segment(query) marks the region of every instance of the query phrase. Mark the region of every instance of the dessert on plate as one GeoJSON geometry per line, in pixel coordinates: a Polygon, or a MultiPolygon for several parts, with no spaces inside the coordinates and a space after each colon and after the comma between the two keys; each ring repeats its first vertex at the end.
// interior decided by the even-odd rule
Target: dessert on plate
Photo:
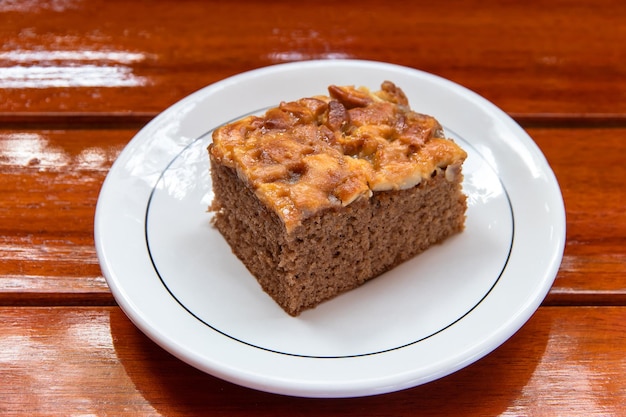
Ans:
{"type": "Polygon", "coordinates": [[[405,93],[391,81],[384,81],[378,91],[352,86],[328,86],[328,94],[284,102],[260,116],[249,116],[215,129],[209,151],[214,197],[210,210],[214,212],[213,223],[227,241],[234,253],[257,279],[261,287],[289,314],[295,316],[381,274],[464,229],[466,198],[462,191],[462,166],[467,154],[452,140],[445,137],[442,127],[435,118],[412,111],[405,93]]]}

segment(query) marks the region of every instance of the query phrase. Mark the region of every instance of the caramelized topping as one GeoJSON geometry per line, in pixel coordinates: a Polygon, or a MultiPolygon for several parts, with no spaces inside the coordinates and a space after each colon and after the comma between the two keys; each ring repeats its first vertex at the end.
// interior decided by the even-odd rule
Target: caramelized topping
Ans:
{"type": "Polygon", "coordinates": [[[413,112],[402,90],[389,81],[385,81],[377,93],[364,88],[329,86],[329,95],[304,98],[291,102],[282,102],[278,107],[268,110],[264,116],[250,116],[215,130],[209,150],[215,160],[236,170],[239,177],[254,189],[259,199],[281,217],[288,231],[299,224],[303,219],[322,209],[345,206],[360,198],[369,198],[374,191],[406,189],[417,185],[437,170],[452,166],[460,167],[467,154],[453,142],[444,137],[442,127],[433,117],[413,112]]]}

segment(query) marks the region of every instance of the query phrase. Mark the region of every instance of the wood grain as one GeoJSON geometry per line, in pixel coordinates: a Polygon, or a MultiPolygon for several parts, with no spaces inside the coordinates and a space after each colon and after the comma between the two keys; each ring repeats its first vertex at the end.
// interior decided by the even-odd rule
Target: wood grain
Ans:
{"type": "Polygon", "coordinates": [[[530,133],[542,150],[554,171],[562,191],[567,217],[567,236],[563,262],[556,280],[546,300],[548,304],[626,305],[626,223],[623,218],[626,205],[626,190],[621,179],[626,178],[626,167],[621,161],[626,150],[625,131],[621,129],[529,129],[530,133]]]}
{"type": "Polygon", "coordinates": [[[135,130],[74,130],[0,130],[0,304],[92,304],[97,303],[112,304],[113,300],[101,273],[94,246],[93,225],[96,204],[101,185],[111,165],[121,150],[135,133],[135,130]]]}
{"type": "Polygon", "coordinates": [[[360,1],[324,1],[298,5],[288,1],[253,2],[185,1],[97,1],[83,2],[4,2],[0,7],[0,119],[49,112],[76,114],[102,112],[118,115],[155,114],[199,88],[240,72],[278,63],[314,59],[352,58],[384,61],[413,67],[451,79],[490,99],[510,114],[575,119],[584,114],[624,121],[626,98],[625,70],[626,46],[626,3],[616,0],[555,2],[546,0],[520,3],[491,0],[477,4],[460,0],[444,2],[360,1]]]}
{"type": "Polygon", "coordinates": [[[177,1],[32,0],[0,2],[0,322],[0,416],[127,415],[229,415],[233,416],[294,415],[392,415],[611,416],[626,415],[626,216],[626,188],[622,185],[626,174],[626,1],[608,0],[443,2],[359,1],[294,3],[284,0],[230,2],[187,0],[177,1]],[[285,62],[340,58],[368,59],[408,66],[448,78],[483,95],[517,119],[542,149],[560,184],[567,213],[567,237],[563,261],[554,284],[541,308],[516,335],[482,360],[450,376],[426,385],[384,396],[337,400],[317,400],[286,397],[246,389],[206,375],[166,353],[138,330],[117,306],[102,276],[94,247],[93,220],[99,189],[114,160],[139,129],[168,106],[204,86],[247,70],[285,62]]]}
{"type": "MultiPolygon", "coordinates": [[[[66,303],[114,303],[101,274],[93,243],[93,221],[99,190],[109,168],[121,150],[137,131],[126,129],[101,129],[87,130],[80,128],[71,130],[20,130],[0,131],[0,303],[6,305],[31,304],[52,305],[64,297],[66,303]]],[[[626,149],[626,129],[528,129],[551,165],[560,184],[567,212],[567,238],[563,264],[546,302],[550,304],[626,305],[626,224],[623,220],[623,209],[626,205],[626,192],[621,179],[626,177],[626,166],[620,161],[626,149]],[[599,170],[600,165],[609,168],[599,170]]]]}
{"type": "Polygon", "coordinates": [[[185,364],[164,351],[137,330],[118,308],[0,308],[0,399],[0,415],[148,415],[193,416],[199,415],[260,416],[292,415],[309,416],[381,415],[408,416],[420,415],[437,416],[457,415],[460,409],[465,416],[504,415],[566,415],[570,416],[619,415],[626,400],[623,381],[626,373],[623,351],[626,346],[626,311],[624,307],[569,308],[561,307],[543,307],[512,339],[483,359],[459,372],[430,384],[387,395],[354,399],[302,399],[263,393],[234,385],[205,374],[185,364]]]}

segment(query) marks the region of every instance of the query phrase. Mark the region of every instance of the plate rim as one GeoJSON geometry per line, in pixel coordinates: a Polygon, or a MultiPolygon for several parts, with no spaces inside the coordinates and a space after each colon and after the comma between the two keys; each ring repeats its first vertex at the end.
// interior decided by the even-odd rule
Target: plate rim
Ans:
{"type": "Polygon", "coordinates": [[[125,313],[137,327],[154,341],[182,360],[204,371],[229,381],[252,388],[281,394],[311,397],[338,397],[371,395],[395,391],[424,383],[443,377],[476,361],[499,346],[517,331],[534,313],[554,282],[562,259],[565,242],[565,212],[561,192],[555,175],[541,151],[526,132],[505,113],[487,100],[468,89],[442,77],[412,68],[382,62],[359,60],[312,60],[273,65],[241,73],[205,87],[175,103],[157,116],[136,134],[120,154],[112,166],[102,186],[96,207],[94,235],[98,257],[105,278],[117,302],[125,313]],[[553,198],[560,203],[557,215],[561,221],[556,227],[561,236],[557,239],[549,269],[545,271],[546,277],[516,317],[510,318],[511,322],[489,338],[491,343],[484,343],[478,351],[457,360],[455,366],[450,366],[443,372],[430,376],[406,375],[402,381],[397,375],[386,380],[380,378],[375,382],[364,379],[340,382],[322,387],[319,381],[270,381],[266,376],[247,374],[245,370],[228,369],[218,364],[207,364],[206,358],[188,351],[185,347],[163,334],[163,329],[156,329],[143,318],[133,301],[129,298],[108,262],[106,245],[103,239],[103,201],[109,192],[111,173],[117,170],[123,155],[130,153],[135,145],[145,139],[143,135],[162,121],[172,116],[189,102],[210,94],[217,89],[226,89],[244,79],[259,79],[276,72],[310,70],[320,66],[367,67],[377,69],[406,71],[437,82],[468,95],[496,116],[503,119],[513,129],[519,129],[530,142],[523,145],[530,147],[535,157],[541,157],[551,184],[559,194],[553,198]]]}

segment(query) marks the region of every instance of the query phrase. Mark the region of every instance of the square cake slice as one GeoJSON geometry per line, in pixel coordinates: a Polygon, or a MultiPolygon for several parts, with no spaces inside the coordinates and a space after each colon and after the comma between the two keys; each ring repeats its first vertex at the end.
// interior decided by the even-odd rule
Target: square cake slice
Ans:
{"type": "Polygon", "coordinates": [[[376,92],[360,87],[330,85],[327,94],[282,103],[261,116],[250,116],[215,129],[209,151],[214,197],[210,210],[214,211],[213,222],[236,255],[256,278],[263,289],[289,314],[294,316],[391,269],[465,228],[466,197],[462,192],[462,166],[467,154],[453,141],[445,137],[441,125],[432,117],[412,111],[403,90],[386,80],[376,92]]]}

